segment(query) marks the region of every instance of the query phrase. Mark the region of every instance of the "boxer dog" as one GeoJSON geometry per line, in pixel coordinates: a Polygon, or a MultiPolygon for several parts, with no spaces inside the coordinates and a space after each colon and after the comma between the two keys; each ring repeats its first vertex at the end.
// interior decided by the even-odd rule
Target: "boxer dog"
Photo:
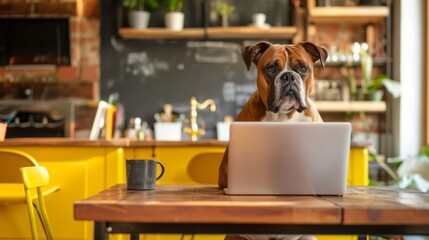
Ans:
{"type": "MultiPolygon", "coordinates": [[[[236,121],[271,121],[294,122],[323,122],[323,121],[314,104],[309,97],[311,92],[314,79],[313,72],[313,65],[319,60],[323,69],[327,56],[327,50],[310,42],[304,42],[288,45],[273,44],[263,41],[253,45],[244,46],[241,50],[243,59],[249,71],[252,62],[256,65],[257,71],[257,89],[249,98],[247,102],[237,117],[236,121]]],[[[264,235],[243,235],[235,236],[227,235],[225,240],[246,239],[314,239],[312,236],[292,235],[282,235],[278,236],[264,235]]],[[[221,188],[226,188],[228,184],[228,146],[222,160],[219,170],[218,186],[221,188]]]]}
{"type": "MultiPolygon", "coordinates": [[[[263,41],[252,45],[244,46],[241,50],[243,59],[248,70],[250,69],[252,62],[256,65],[257,71],[257,89],[249,98],[247,102],[237,117],[236,121],[271,121],[294,122],[321,122],[323,121],[314,104],[309,97],[311,92],[314,79],[313,72],[313,65],[320,60],[323,69],[327,56],[327,50],[310,42],[304,42],[288,45],[273,44],[263,41]]],[[[219,170],[218,186],[221,188],[226,188],[228,184],[227,180],[228,166],[228,147],[224,154],[219,170]]]]}

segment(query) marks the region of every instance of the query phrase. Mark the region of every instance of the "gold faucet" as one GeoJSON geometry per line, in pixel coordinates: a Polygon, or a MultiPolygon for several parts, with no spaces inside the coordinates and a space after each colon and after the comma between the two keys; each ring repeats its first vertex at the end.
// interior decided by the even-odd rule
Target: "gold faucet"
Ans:
{"type": "Polygon", "coordinates": [[[199,103],[193,95],[190,100],[190,127],[185,127],[183,131],[185,133],[190,135],[192,141],[196,141],[198,136],[205,135],[205,129],[201,128],[198,127],[197,118],[197,109],[204,109],[208,107],[209,104],[210,106],[210,110],[213,112],[217,111],[216,110],[216,106],[214,100],[210,99],[205,100],[203,103],[199,103]]]}

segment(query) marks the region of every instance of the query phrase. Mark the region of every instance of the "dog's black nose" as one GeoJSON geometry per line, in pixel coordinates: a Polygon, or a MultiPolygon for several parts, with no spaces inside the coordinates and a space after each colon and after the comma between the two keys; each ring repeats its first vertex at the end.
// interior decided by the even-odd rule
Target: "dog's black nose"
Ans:
{"type": "Polygon", "coordinates": [[[285,73],[280,76],[280,79],[286,83],[292,83],[296,80],[296,76],[292,73],[288,72],[285,73]]]}

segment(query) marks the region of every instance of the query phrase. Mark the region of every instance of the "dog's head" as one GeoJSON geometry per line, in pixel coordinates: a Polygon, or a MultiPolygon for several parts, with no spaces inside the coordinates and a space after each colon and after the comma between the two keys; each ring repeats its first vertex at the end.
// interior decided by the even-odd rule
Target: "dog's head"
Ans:
{"type": "Polygon", "coordinates": [[[257,82],[257,90],[267,110],[276,113],[289,113],[295,110],[301,112],[307,110],[307,98],[311,92],[313,80],[313,64],[320,60],[323,69],[327,56],[327,50],[310,42],[303,42],[296,44],[287,45],[273,44],[264,41],[253,45],[245,46],[241,49],[242,53],[242,57],[249,71],[252,62],[256,65],[258,73],[257,82]]]}

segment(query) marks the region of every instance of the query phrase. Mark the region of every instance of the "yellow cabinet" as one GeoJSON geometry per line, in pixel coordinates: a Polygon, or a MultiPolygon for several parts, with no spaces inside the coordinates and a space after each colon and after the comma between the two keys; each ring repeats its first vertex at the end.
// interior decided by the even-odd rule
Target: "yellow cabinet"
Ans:
{"type": "MultiPolygon", "coordinates": [[[[218,170],[225,148],[224,146],[159,146],[155,148],[154,158],[161,162],[165,165],[166,171],[162,179],[159,180],[158,184],[217,184],[218,174],[218,170]]],[[[368,151],[366,147],[352,147],[350,150],[347,182],[348,186],[364,186],[368,185],[368,151]]]]}
{"type": "Polygon", "coordinates": [[[225,148],[224,146],[160,146],[155,148],[155,158],[164,164],[166,170],[163,177],[159,180],[159,184],[217,184],[218,170],[225,148]]]}
{"type": "MultiPolygon", "coordinates": [[[[73,213],[73,202],[83,199],[95,194],[112,185],[121,177],[116,169],[119,165],[117,161],[122,157],[121,148],[85,147],[56,147],[38,146],[36,147],[15,147],[13,148],[27,152],[35,157],[39,164],[45,166],[48,170],[50,174],[50,184],[55,185],[59,185],[61,189],[57,192],[46,197],[46,206],[51,223],[54,235],[56,239],[93,239],[93,226],[92,222],[86,221],[75,221],[73,213]]],[[[0,239],[30,239],[31,237],[27,207],[24,204],[20,205],[0,205],[0,239]]],[[[43,229],[38,225],[39,236],[44,236],[43,229]]]]}

